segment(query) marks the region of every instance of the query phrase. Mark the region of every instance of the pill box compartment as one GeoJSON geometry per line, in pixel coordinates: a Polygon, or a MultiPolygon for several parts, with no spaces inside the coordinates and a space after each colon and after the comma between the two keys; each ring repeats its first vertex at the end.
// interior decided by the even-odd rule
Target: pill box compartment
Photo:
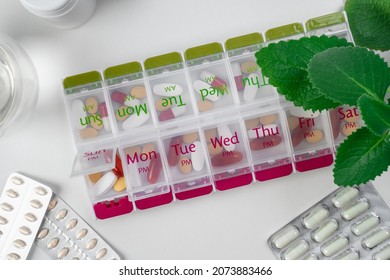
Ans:
{"type": "Polygon", "coordinates": [[[76,145],[89,143],[111,138],[113,137],[111,115],[107,107],[107,102],[104,91],[102,80],[100,73],[96,71],[85,73],[65,78],[63,82],[65,97],[65,103],[70,126],[76,145]]]}
{"type": "Polygon", "coordinates": [[[331,165],[333,162],[332,146],[328,120],[326,112],[321,112],[304,111],[301,107],[287,106],[285,109],[290,137],[290,141],[293,152],[293,158],[296,170],[301,172],[319,168],[331,165]]]}
{"type": "Polygon", "coordinates": [[[372,184],[368,183],[359,187],[347,188],[339,188],[299,215],[279,230],[270,236],[267,243],[277,258],[284,259],[380,259],[390,259],[390,252],[381,254],[389,245],[390,233],[389,229],[390,221],[389,208],[376,191],[372,184]]]}
{"type": "Polygon", "coordinates": [[[109,98],[108,103],[113,115],[113,121],[116,133],[120,135],[128,133],[133,133],[135,129],[140,133],[143,130],[150,128],[154,126],[152,110],[150,106],[149,97],[150,93],[146,88],[141,64],[138,62],[131,62],[125,64],[109,67],[104,72],[105,84],[107,88],[109,98]]]}
{"type": "Polygon", "coordinates": [[[155,111],[157,122],[159,126],[168,126],[173,125],[178,121],[193,120],[194,114],[193,103],[191,99],[189,87],[186,76],[182,56],[176,52],[166,54],[149,58],[145,60],[144,65],[148,79],[147,79],[149,87],[152,93],[151,97],[152,106],[155,111]]]}
{"type": "Polygon", "coordinates": [[[231,121],[227,122],[221,122],[211,125],[202,125],[202,133],[204,138],[204,142],[207,146],[207,152],[214,183],[217,190],[225,190],[250,184],[253,180],[253,177],[247,154],[247,144],[243,138],[241,122],[237,121],[231,121]]]}
{"type": "Polygon", "coordinates": [[[355,107],[351,106],[342,106],[336,109],[329,110],[328,115],[329,113],[329,121],[331,126],[333,142],[335,148],[337,148],[340,144],[342,142],[351,134],[364,125],[363,121],[361,118],[359,110],[355,107]]]}
{"type": "Polygon", "coordinates": [[[255,54],[258,50],[264,46],[264,41],[262,35],[258,33],[253,33],[228,39],[225,43],[225,49],[227,50],[228,60],[231,72],[234,78],[234,84],[237,91],[240,105],[267,104],[273,102],[278,99],[278,95],[269,84],[267,78],[263,76],[261,70],[257,64],[255,54]]]}
{"type": "Polygon", "coordinates": [[[264,181],[289,175],[293,172],[290,147],[287,134],[288,134],[285,124],[284,112],[276,108],[265,113],[252,112],[243,117],[244,121],[248,144],[252,159],[255,178],[260,181],[264,181]]]}
{"type": "Polygon", "coordinates": [[[168,177],[176,197],[181,200],[209,194],[213,191],[213,187],[204,144],[198,129],[194,128],[180,131],[176,133],[163,136],[162,140],[164,148],[168,177]]]}
{"type": "Polygon", "coordinates": [[[217,111],[226,111],[236,106],[236,91],[232,86],[231,76],[226,63],[223,51],[222,45],[218,43],[211,43],[209,44],[191,48],[185,51],[185,57],[189,75],[191,88],[197,106],[197,110],[201,117],[217,111]]]}
{"type": "Polygon", "coordinates": [[[162,153],[163,151],[157,138],[151,139],[133,143],[121,143],[119,149],[122,160],[122,164],[128,192],[130,199],[134,201],[137,208],[141,210],[169,203],[173,200],[173,195],[167,180],[166,168],[162,153]]]}

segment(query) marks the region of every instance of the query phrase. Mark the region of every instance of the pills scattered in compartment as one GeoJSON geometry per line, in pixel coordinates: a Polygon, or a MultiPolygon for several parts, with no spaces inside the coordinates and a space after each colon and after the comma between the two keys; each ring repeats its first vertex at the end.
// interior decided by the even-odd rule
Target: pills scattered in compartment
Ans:
{"type": "Polygon", "coordinates": [[[339,188],[290,222],[284,227],[272,235],[267,242],[277,258],[284,259],[325,259],[346,260],[369,259],[390,259],[390,209],[376,191],[371,183],[359,187],[347,188],[339,188]]]}
{"type": "Polygon", "coordinates": [[[50,204],[51,211],[47,212],[43,223],[36,237],[35,243],[53,259],[75,260],[92,259],[100,259],[107,260],[113,258],[120,259],[118,255],[95,231],[62,200],[54,194],[50,204]]]}
{"type": "Polygon", "coordinates": [[[19,260],[26,259],[39,229],[52,195],[52,192],[50,188],[20,174],[14,173],[8,178],[0,199],[0,259],[19,260]]]}

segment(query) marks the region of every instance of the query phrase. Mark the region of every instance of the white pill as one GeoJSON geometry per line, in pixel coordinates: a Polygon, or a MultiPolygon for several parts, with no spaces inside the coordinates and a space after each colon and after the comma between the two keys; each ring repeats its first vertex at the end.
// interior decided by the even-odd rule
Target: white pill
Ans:
{"type": "Polygon", "coordinates": [[[314,254],[310,254],[303,259],[305,260],[318,260],[318,257],[314,254]]]}
{"type": "Polygon", "coordinates": [[[49,202],[47,210],[50,211],[55,208],[57,204],[57,200],[54,199],[49,202]]]}
{"type": "Polygon", "coordinates": [[[388,245],[385,247],[377,253],[373,255],[373,259],[376,260],[390,260],[390,245],[388,245]]]}
{"type": "Polygon", "coordinates": [[[195,146],[195,152],[192,152],[191,155],[192,166],[195,171],[200,171],[203,169],[205,161],[204,153],[203,152],[200,141],[196,141],[192,144],[195,146]]]}
{"type": "Polygon", "coordinates": [[[35,222],[37,219],[37,217],[32,213],[26,213],[24,216],[27,221],[31,222],[35,222]]]}
{"type": "Polygon", "coordinates": [[[84,229],[80,229],[76,234],[76,239],[80,240],[82,239],[87,235],[88,231],[87,229],[83,228],[84,229]]]}
{"type": "Polygon", "coordinates": [[[20,239],[16,239],[18,240],[14,240],[13,243],[16,248],[22,249],[26,247],[27,246],[26,242],[20,239]]]}
{"type": "Polygon", "coordinates": [[[269,125],[264,125],[250,129],[248,132],[248,136],[250,139],[254,139],[269,136],[279,134],[278,127],[276,124],[267,124],[269,125]]]}
{"type": "Polygon", "coordinates": [[[291,109],[289,111],[292,116],[306,118],[314,118],[319,116],[320,115],[319,111],[312,112],[314,111],[310,110],[305,110],[301,107],[295,107],[291,109]]]}
{"type": "Polygon", "coordinates": [[[85,119],[87,116],[87,112],[85,108],[84,103],[80,100],[77,99],[72,102],[72,111],[73,125],[78,129],[83,129],[86,127],[82,123],[85,119]]]}
{"type": "Polygon", "coordinates": [[[131,187],[136,188],[142,187],[143,184],[141,180],[140,176],[138,172],[138,164],[135,163],[131,163],[127,165],[128,167],[127,166],[130,176],[129,174],[130,185],[131,187]]]}
{"type": "Polygon", "coordinates": [[[153,86],[153,91],[156,95],[169,97],[170,96],[178,96],[182,94],[183,93],[183,89],[180,85],[172,83],[160,83],[162,84],[157,84],[153,86]]]}
{"type": "Polygon", "coordinates": [[[33,199],[35,200],[31,200],[30,203],[31,206],[36,209],[40,209],[42,207],[42,203],[40,201],[33,199]]]}
{"type": "Polygon", "coordinates": [[[17,254],[15,253],[11,253],[7,255],[8,260],[19,260],[20,258],[21,257],[17,254]]]}
{"type": "Polygon", "coordinates": [[[39,195],[43,196],[47,194],[47,190],[41,186],[39,186],[35,188],[35,192],[39,195]]]}
{"type": "Polygon", "coordinates": [[[17,198],[19,195],[20,194],[16,191],[11,189],[8,189],[6,192],[7,195],[12,198],[17,198]]]}
{"type": "Polygon", "coordinates": [[[69,252],[69,248],[65,247],[63,248],[58,252],[57,257],[58,259],[62,259],[67,256],[69,252]]]}
{"type": "Polygon", "coordinates": [[[379,217],[371,215],[363,220],[359,221],[355,223],[351,226],[351,230],[355,235],[360,236],[366,233],[375,227],[380,223],[380,221],[379,217]]]}
{"type": "Polygon", "coordinates": [[[242,74],[241,68],[239,63],[233,63],[231,64],[232,68],[233,75],[234,77],[241,76],[242,74]]]}
{"type": "Polygon", "coordinates": [[[299,232],[298,228],[294,226],[291,226],[284,229],[280,232],[276,234],[274,238],[272,238],[272,243],[274,247],[278,249],[282,249],[295,240],[299,237],[299,232]]]}
{"type": "Polygon", "coordinates": [[[20,185],[24,184],[24,180],[22,178],[14,176],[15,177],[13,177],[10,179],[12,183],[16,185],[20,185]]]}
{"type": "Polygon", "coordinates": [[[75,228],[78,222],[76,219],[73,219],[69,220],[66,224],[66,228],[67,230],[71,230],[71,229],[75,228]]]}
{"type": "Polygon", "coordinates": [[[208,83],[209,84],[211,84],[215,78],[216,76],[213,74],[207,71],[202,71],[200,74],[200,76],[201,80],[202,80],[208,83]]]}
{"type": "Polygon", "coordinates": [[[108,172],[104,175],[92,186],[92,190],[91,191],[93,196],[96,197],[102,196],[110,190],[111,190],[117,180],[117,178],[116,176],[112,171],[108,172]]]}
{"type": "Polygon", "coordinates": [[[124,103],[122,103],[126,106],[131,107],[135,107],[139,105],[140,104],[140,100],[136,98],[132,98],[131,96],[127,96],[125,99],[124,103]]]}
{"type": "Polygon", "coordinates": [[[349,242],[347,238],[343,236],[338,236],[338,237],[329,242],[323,246],[322,245],[321,251],[323,255],[329,257],[333,255],[341,250],[347,246],[349,242]]]}
{"type": "Polygon", "coordinates": [[[193,86],[194,90],[198,92],[202,97],[202,100],[207,99],[213,102],[215,102],[219,100],[219,99],[222,95],[217,93],[218,89],[215,89],[205,82],[200,80],[196,80],[193,84],[193,86]]]}
{"type": "Polygon", "coordinates": [[[5,202],[1,204],[0,205],[1,209],[3,209],[5,211],[9,212],[13,210],[14,209],[13,206],[5,202]]]}
{"type": "Polygon", "coordinates": [[[255,99],[258,88],[259,90],[259,85],[258,80],[259,82],[259,78],[258,74],[254,73],[251,73],[248,77],[249,81],[253,81],[256,80],[258,84],[251,82],[244,87],[243,97],[244,101],[251,101],[255,99]]]}
{"type": "Polygon", "coordinates": [[[303,225],[308,229],[312,229],[319,225],[322,222],[329,216],[329,210],[323,206],[319,206],[315,208],[311,210],[311,211],[303,220],[303,225]]]}
{"type": "Polygon", "coordinates": [[[107,253],[107,249],[105,248],[103,248],[99,250],[96,254],[96,259],[98,259],[98,260],[103,258],[107,253]]]}
{"type": "Polygon", "coordinates": [[[52,238],[47,244],[47,248],[49,249],[52,249],[56,247],[57,246],[59,242],[59,238],[55,237],[56,238],[52,238]]]}
{"type": "Polygon", "coordinates": [[[309,245],[307,241],[303,240],[302,240],[297,243],[293,245],[289,248],[286,251],[283,255],[283,259],[288,260],[295,260],[303,256],[309,249],[309,245]]]}
{"type": "Polygon", "coordinates": [[[347,205],[357,198],[359,195],[359,190],[355,188],[347,187],[338,192],[331,200],[332,204],[337,208],[341,208],[347,205]]]}
{"type": "Polygon", "coordinates": [[[362,243],[363,247],[370,249],[374,248],[375,247],[383,242],[389,238],[390,238],[390,230],[388,229],[382,229],[378,231],[377,231],[368,237],[363,240],[362,243]]]}
{"type": "Polygon", "coordinates": [[[27,226],[23,226],[19,228],[19,232],[24,235],[30,235],[31,233],[30,227],[29,229],[27,226]]]}
{"type": "Polygon", "coordinates": [[[233,138],[233,134],[230,129],[229,126],[225,125],[221,125],[217,127],[218,134],[221,138],[222,136],[222,144],[226,151],[234,151],[235,149],[235,144],[232,143],[232,141],[224,141],[228,139],[232,140],[233,138]]]}
{"type": "Polygon", "coordinates": [[[37,236],[37,240],[38,239],[40,240],[43,239],[48,235],[49,231],[47,228],[42,228],[39,232],[37,236]]]}
{"type": "Polygon", "coordinates": [[[61,220],[65,218],[68,212],[66,209],[62,209],[58,211],[55,217],[57,220],[61,220]]]}
{"type": "Polygon", "coordinates": [[[359,255],[358,251],[352,250],[347,250],[346,252],[341,254],[334,259],[339,260],[358,260],[360,259],[360,255],[359,255]]]}
{"type": "Polygon", "coordinates": [[[312,237],[313,240],[319,243],[322,242],[328,238],[334,233],[335,233],[338,228],[339,225],[337,221],[338,220],[332,219],[326,222],[313,232],[312,237]]]}
{"type": "Polygon", "coordinates": [[[1,216],[0,217],[0,225],[4,225],[8,223],[8,220],[5,218],[1,216]]]}
{"type": "Polygon", "coordinates": [[[86,247],[87,250],[91,250],[96,247],[98,240],[95,238],[93,238],[87,242],[86,247]]]}
{"type": "Polygon", "coordinates": [[[137,115],[135,114],[126,119],[122,124],[122,128],[125,130],[136,128],[141,126],[146,122],[147,122],[150,116],[150,114],[146,113],[144,114],[137,115]]]}
{"type": "Polygon", "coordinates": [[[349,206],[341,211],[341,217],[346,220],[349,221],[355,218],[361,214],[365,211],[369,209],[369,203],[365,200],[360,200],[359,202],[349,206]]]}
{"type": "Polygon", "coordinates": [[[172,113],[175,118],[180,116],[184,114],[186,112],[186,108],[185,106],[182,106],[178,107],[172,107],[171,109],[172,113]]]}

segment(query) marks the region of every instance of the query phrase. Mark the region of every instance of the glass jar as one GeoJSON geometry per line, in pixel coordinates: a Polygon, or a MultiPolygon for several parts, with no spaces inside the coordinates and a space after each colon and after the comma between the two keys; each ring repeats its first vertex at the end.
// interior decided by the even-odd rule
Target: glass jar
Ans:
{"type": "Polygon", "coordinates": [[[11,38],[1,33],[0,34],[0,139],[15,131],[30,117],[37,102],[38,90],[38,81],[36,72],[31,60],[21,47],[11,38]]]}

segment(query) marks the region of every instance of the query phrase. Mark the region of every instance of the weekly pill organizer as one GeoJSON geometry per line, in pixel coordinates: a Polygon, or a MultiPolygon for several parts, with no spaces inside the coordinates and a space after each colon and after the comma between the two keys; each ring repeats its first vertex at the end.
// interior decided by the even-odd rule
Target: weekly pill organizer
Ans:
{"type": "Polygon", "coordinates": [[[228,39],[224,44],[212,43],[187,49],[183,52],[174,52],[147,58],[144,63],[132,62],[107,68],[103,72],[93,71],[68,77],[63,80],[65,107],[77,152],[71,175],[84,175],[96,218],[104,219],[129,213],[136,209],[145,209],[216,192],[248,185],[255,181],[264,181],[289,175],[295,171],[302,172],[331,165],[335,151],[340,142],[363,124],[357,108],[343,106],[329,112],[311,112],[295,107],[281,97],[262,74],[256,62],[255,52],[269,43],[315,35],[334,35],[352,41],[343,13],[336,13],[307,20],[305,25],[296,23],[271,29],[264,34],[254,33],[228,39]]]}
{"type": "Polygon", "coordinates": [[[325,259],[346,260],[371,259],[378,260],[390,260],[390,210],[371,183],[356,188],[339,188],[311,207],[274,234],[268,240],[268,244],[277,258],[288,260],[304,259],[309,260],[325,259]]]}

